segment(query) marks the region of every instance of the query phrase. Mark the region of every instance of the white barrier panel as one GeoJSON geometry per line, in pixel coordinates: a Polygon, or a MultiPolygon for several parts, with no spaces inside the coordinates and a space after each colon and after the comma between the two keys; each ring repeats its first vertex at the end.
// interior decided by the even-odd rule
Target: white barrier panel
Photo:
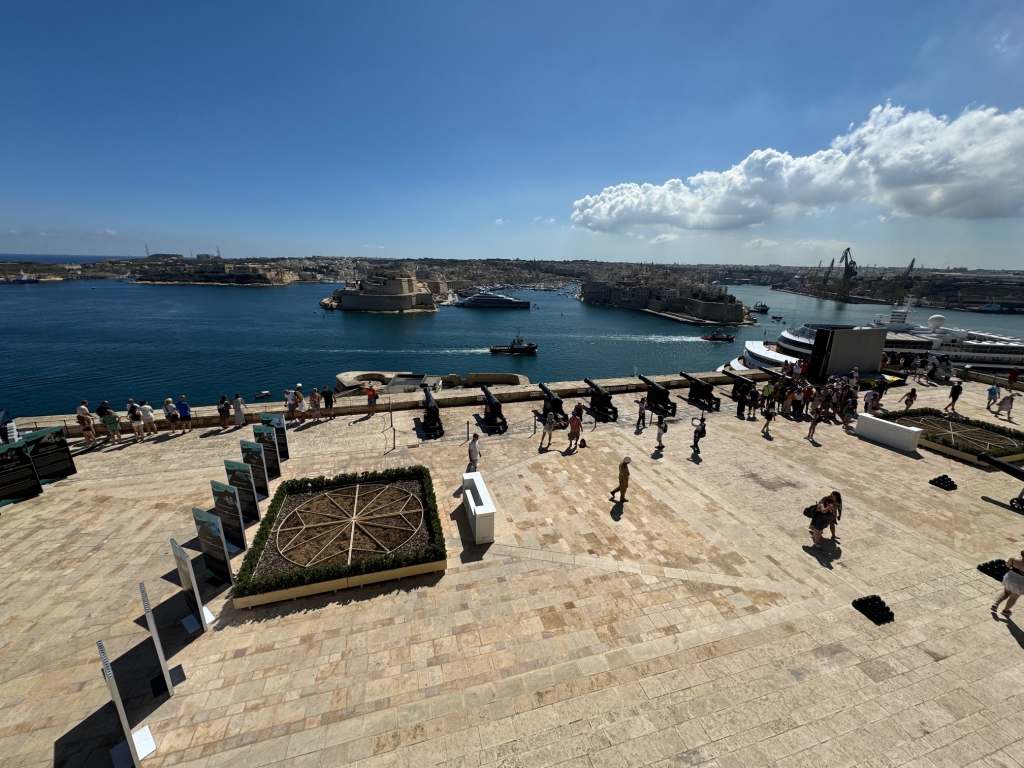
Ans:
{"type": "MultiPolygon", "coordinates": [[[[149,727],[145,725],[136,732],[132,732],[105,648],[102,641],[96,641],[101,661],[103,676],[107,684],[111,699],[115,706],[125,737],[130,764],[138,768],[142,760],[154,752],[156,748],[156,744],[149,727]]],[[[123,745],[117,745],[111,752],[111,759],[115,767],[126,763],[123,745]]]]}
{"type": "Polygon", "coordinates": [[[922,430],[920,428],[903,426],[894,422],[875,417],[865,413],[858,414],[855,434],[868,440],[908,453],[916,451],[922,430]]]}
{"type": "Polygon", "coordinates": [[[468,520],[474,536],[474,540],[476,544],[490,543],[494,541],[494,530],[495,506],[481,474],[477,472],[463,474],[463,500],[468,520]]]}

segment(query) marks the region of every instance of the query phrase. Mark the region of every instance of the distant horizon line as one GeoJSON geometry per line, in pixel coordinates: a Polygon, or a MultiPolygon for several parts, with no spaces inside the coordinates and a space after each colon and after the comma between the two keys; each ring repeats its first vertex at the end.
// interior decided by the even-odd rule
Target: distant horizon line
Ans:
{"type": "MultiPolygon", "coordinates": [[[[658,266],[704,267],[783,268],[800,268],[815,269],[821,266],[810,263],[801,264],[724,262],[675,262],[632,260],[617,261],[594,259],[471,257],[462,258],[362,256],[311,254],[307,256],[221,256],[224,260],[287,261],[315,258],[347,259],[363,261],[398,262],[554,262],[608,264],[632,264],[658,266]]],[[[89,254],[45,254],[0,252],[0,262],[47,263],[61,263],[146,260],[146,255],[128,256],[89,254]]],[[[1018,269],[974,267],[948,265],[941,267],[917,265],[915,271],[1002,272],[1014,274],[1022,271],[1018,269]]],[[[899,270],[906,268],[902,265],[888,265],[860,264],[860,268],[899,270]]],[[[189,260],[195,260],[197,255],[171,254],[189,260]]]]}

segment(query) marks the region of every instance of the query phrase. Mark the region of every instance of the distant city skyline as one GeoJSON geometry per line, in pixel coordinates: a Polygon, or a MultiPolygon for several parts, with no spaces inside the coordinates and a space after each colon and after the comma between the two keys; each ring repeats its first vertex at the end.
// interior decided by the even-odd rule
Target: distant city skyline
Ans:
{"type": "Polygon", "coordinates": [[[226,257],[528,258],[707,263],[825,264],[849,245],[862,265],[1012,268],[1024,263],[1024,13],[1018,2],[900,4],[803,2],[734,6],[671,2],[489,5],[464,1],[429,5],[386,1],[369,5],[302,2],[289,10],[263,3],[173,6],[66,7],[55,25],[52,9],[23,4],[5,14],[5,119],[0,123],[0,253],[139,256],[145,252],[223,252],[226,257]]]}

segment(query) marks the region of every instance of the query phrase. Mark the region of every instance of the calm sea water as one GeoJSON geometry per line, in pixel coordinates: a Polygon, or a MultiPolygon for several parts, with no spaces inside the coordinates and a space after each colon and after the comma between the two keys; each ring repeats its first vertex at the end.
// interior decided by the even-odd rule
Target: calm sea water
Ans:
{"type": "MultiPolygon", "coordinates": [[[[862,323],[888,311],[883,305],[841,305],[749,285],[731,289],[745,304],[763,300],[785,321],[740,328],[733,344],[706,343],[699,338],[708,330],[632,311],[589,307],[558,293],[522,291],[512,293],[537,303],[535,309],[491,311],[443,307],[434,315],[396,316],[322,311],[317,304],[334,286],[308,283],[276,288],[145,285],[105,281],[0,286],[0,404],[23,416],[71,412],[82,397],[94,405],[104,398],[120,409],[128,397],[153,401],[185,392],[196,405],[239,392],[249,400],[261,389],[277,392],[300,381],[307,387],[332,383],[336,373],[349,370],[392,370],[434,374],[509,371],[527,375],[533,382],[712,369],[741,352],[743,339],[776,337],[783,326],[808,321],[862,323]],[[508,342],[518,332],[541,346],[537,357],[491,356],[488,345],[508,342]]],[[[949,324],[1024,336],[1024,317],[945,312],[949,324]]],[[[912,319],[924,322],[932,310],[915,310],[912,319]]]]}

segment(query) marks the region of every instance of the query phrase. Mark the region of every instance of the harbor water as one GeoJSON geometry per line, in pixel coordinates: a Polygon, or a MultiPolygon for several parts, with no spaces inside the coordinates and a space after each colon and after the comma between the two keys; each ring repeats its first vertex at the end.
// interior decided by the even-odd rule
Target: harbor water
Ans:
{"type": "MultiPolygon", "coordinates": [[[[526,375],[534,382],[655,373],[710,370],[741,353],[744,339],[775,339],[782,327],[810,321],[861,324],[888,313],[881,305],[844,305],[755,286],[741,286],[729,289],[748,306],[763,300],[782,321],[763,316],[759,325],[736,328],[733,344],[701,341],[709,330],[636,311],[593,307],[556,292],[508,291],[535,304],[531,310],[477,310],[443,307],[435,314],[397,315],[332,312],[320,309],[317,302],[335,287],[322,283],[269,288],[135,284],[113,281],[70,281],[0,286],[0,405],[21,416],[71,412],[82,398],[94,406],[104,399],[120,410],[128,397],[155,401],[185,393],[194,404],[208,404],[237,392],[251,402],[256,391],[271,390],[276,400],[281,390],[301,381],[306,388],[333,384],[335,373],[351,370],[408,371],[435,374],[505,371],[526,375]],[[507,344],[518,333],[539,345],[538,355],[517,357],[489,355],[490,344],[507,344]]],[[[1024,315],[988,315],[943,310],[948,325],[1024,336],[1024,315]]],[[[933,310],[915,309],[910,319],[923,324],[933,310]]]]}

